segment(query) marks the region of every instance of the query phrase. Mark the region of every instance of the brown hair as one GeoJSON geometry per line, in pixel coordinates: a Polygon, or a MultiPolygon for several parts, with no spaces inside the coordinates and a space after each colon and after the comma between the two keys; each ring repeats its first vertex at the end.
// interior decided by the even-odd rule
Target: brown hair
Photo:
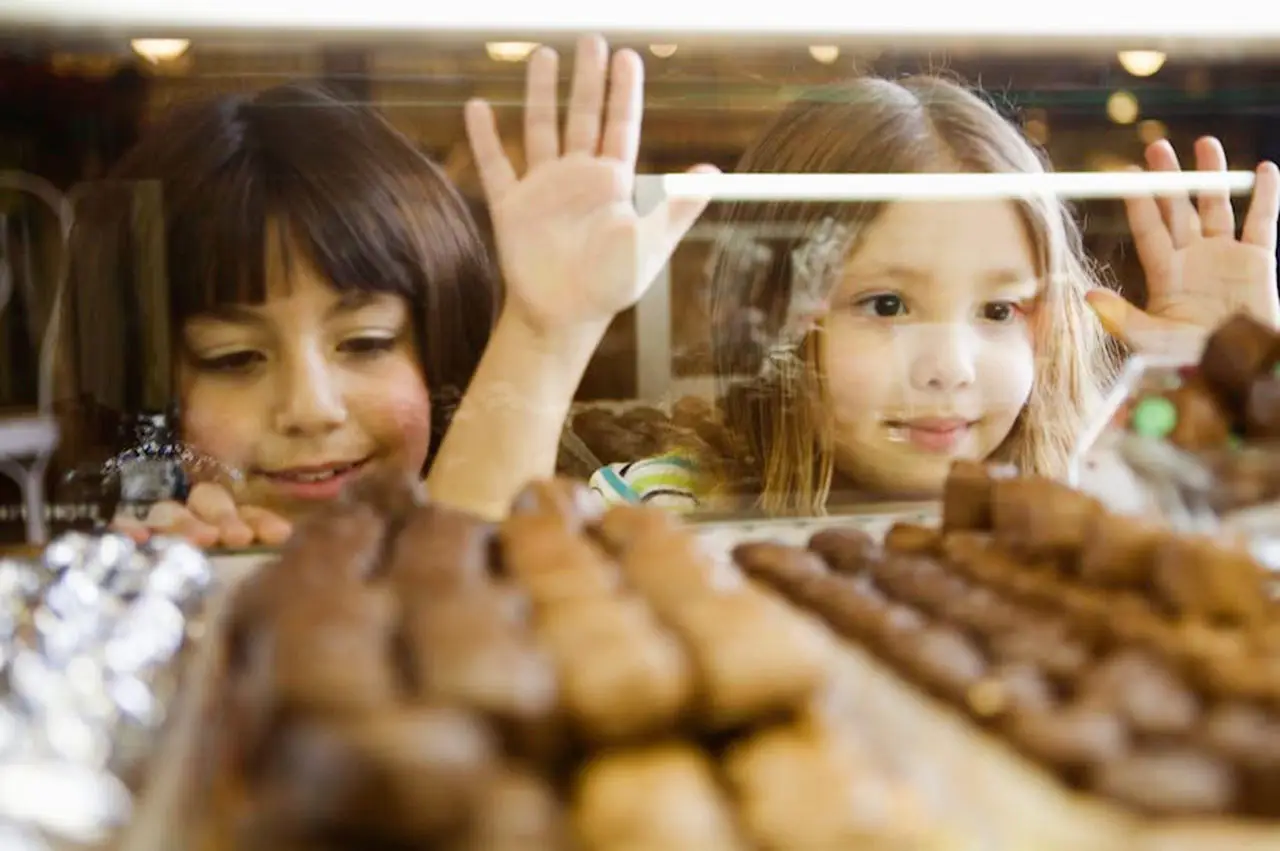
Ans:
{"type": "Polygon", "coordinates": [[[348,102],[310,84],[289,84],[251,95],[227,95],[180,106],[168,112],[114,168],[108,180],[81,190],[72,244],[73,360],[81,391],[123,412],[169,404],[172,397],[172,352],[186,320],[228,303],[260,303],[265,299],[268,228],[277,228],[336,289],[398,293],[410,301],[422,369],[433,398],[433,453],[457,399],[467,386],[487,342],[500,294],[496,276],[480,233],[464,201],[442,170],[368,105],[348,102]]]}
{"type": "MultiPolygon", "coordinates": [[[[829,495],[834,469],[828,428],[803,400],[825,397],[814,332],[800,340],[793,357],[778,360],[779,367],[761,378],[786,319],[798,270],[793,268],[805,245],[836,222],[845,236],[838,244],[838,267],[885,205],[872,203],[739,203],[726,209],[727,239],[712,260],[712,345],[727,421],[749,444],[750,481],[756,482],[762,508],[780,513],[821,511],[829,495]]],[[[952,82],[930,75],[895,80],[862,78],[821,89],[789,105],[742,157],[736,171],[778,173],[1016,173],[1045,171],[1047,165],[1019,133],[982,98],[952,82]]],[[[996,456],[1038,473],[1064,473],[1077,435],[1114,366],[1104,334],[1082,297],[1098,280],[1084,254],[1078,228],[1066,206],[1051,198],[1019,200],[1018,210],[1031,239],[1044,285],[1045,320],[1037,341],[1037,369],[1032,396],[996,456]]]]}

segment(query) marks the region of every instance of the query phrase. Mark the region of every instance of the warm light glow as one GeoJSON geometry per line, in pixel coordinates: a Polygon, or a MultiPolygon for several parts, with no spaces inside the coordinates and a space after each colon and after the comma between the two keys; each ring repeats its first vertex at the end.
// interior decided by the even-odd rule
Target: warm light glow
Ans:
{"type": "Polygon", "coordinates": [[[1112,93],[1107,101],[1106,110],[1108,117],[1115,123],[1125,125],[1135,123],[1140,113],[1140,107],[1137,97],[1131,92],[1124,90],[1119,90],[1112,93]]]}
{"type": "Polygon", "coordinates": [[[177,59],[187,52],[191,43],[185,39],[136,39],[131,41],[131,47],[135,53],[152,64],[172,61],[177,59]]]}
{"type": "Polygon", "coordinates": [[[486,52],[491,60],[503,62],[521,62],[528,58],[537,47],[538,43],[526,42],[490,42],[485,45],[486,52]]]}
{"type": "Polygon", "coordinates": [[[1138,77],[1149,77],[1158,72],[1164,66],[1167,56],[1162,52],[1151,50],[1136,50],[1134,51],[1123,51],[1118,54],[1118,59],[1121,65],[1128,73],[1138,77]]]}
{"type": "Polygon", "coordinates": [[[1047,113],[1042,109],[1029,109],[1025,114],[1023,125],[1024,133],[1029,140],[1035,144],[1043,146],[1047,144],[1050,136],[1050,131],[1047,113]]]}
{"type": "Polygon", "coordinates": [[[1164,122],[1153,119],[1149,119],[1140,122],[1137,129],[1139,137],[1144,144],[1148,145],[1168,137],[1168,129],[1164,122]]]}
{"type": "Polygon", "coordinates": [[[814,46],[810,46],[808,50],[813,59],[823,64],[832,64],[838,59],[840,52],[838,46],[824,45],[818,45],[814,46]]]}
{"type": "Polygon", "coordinates": [[[677,45],[673,44],[653,44],[648,47],[652,54],[659,58],[668,58],[674,55],[677,51],[677,45]]]}

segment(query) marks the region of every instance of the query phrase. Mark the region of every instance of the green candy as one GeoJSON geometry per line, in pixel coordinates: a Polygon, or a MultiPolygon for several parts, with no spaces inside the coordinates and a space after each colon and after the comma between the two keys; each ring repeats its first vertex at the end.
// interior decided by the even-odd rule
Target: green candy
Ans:
{"type": "Polygon", "coordinates": [[[1131,427],[1134,432],[1144,437],[1163,438],[1171,434],[1177,424],[1178,414],[1174,403],[1165,397],[1151,397],[1142,400],[1134,409],[1131,418],[1131,427]]]}

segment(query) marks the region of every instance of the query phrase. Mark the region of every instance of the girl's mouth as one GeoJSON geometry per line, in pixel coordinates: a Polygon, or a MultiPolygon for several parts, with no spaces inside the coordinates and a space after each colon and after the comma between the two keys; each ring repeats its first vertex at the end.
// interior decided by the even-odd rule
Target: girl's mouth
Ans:
{"type": "Polygon", "coordinates": [[[371,459],[367,458],[351,462],[334,462],[312,465],[304,465],[268,471],[260,470],[260,475],[271,483],[273,487],[293,498],[307,500],[322,500],[336,498],[350,480],[359,474],[371,459]]]}
{"type": "Polygon", "coordinates": [[[940,418],[922,418],[907,420],[890,420],[885,422],[890,434],[890,438],[896,441],[910,443],[913,447],[927,452],[943,454],[953,452],[968,435],[976,422],[964,418],[954,417],[942,417],[940,418]]]}

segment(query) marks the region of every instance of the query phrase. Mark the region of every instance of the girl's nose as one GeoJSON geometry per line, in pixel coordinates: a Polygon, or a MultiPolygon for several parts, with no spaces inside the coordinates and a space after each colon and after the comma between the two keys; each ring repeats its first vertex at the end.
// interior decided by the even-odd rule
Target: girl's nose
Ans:
{"type": "Polygon", "coordinates": [[[913,391],[929,393],[952,393],[972,385],[976,378],[976,342],[975,335],[969,323],[923,323],[903,325],[896,329],[894,342],[900,364],[906,366],[908,383],[913,391]]]}
{"type": "Polygon", "coordinates": [[[340,386],[323,354],[318,352],[306,352],[287,359],[283,367],[280,402],[277,409],[275,427],[280,433],[304,436],[312,436],[334,430],[346,422],[347,413],[340,386]]]}

